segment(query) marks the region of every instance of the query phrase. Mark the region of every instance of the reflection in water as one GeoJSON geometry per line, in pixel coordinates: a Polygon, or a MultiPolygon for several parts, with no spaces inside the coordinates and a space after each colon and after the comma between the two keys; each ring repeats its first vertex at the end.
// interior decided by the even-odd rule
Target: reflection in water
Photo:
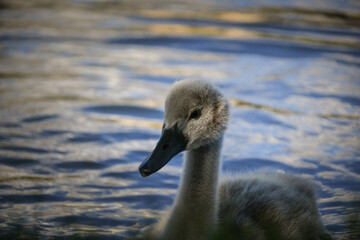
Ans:
{"type": "Polygon", "coordinates": [[[232,119],[225,138],[223,161],[223,172],[243,172],[264,168],[288,172],[314,179],[319,191],[319,206],[325,225],[339,239],[357,239],[359,235],[360,172],[359,157],[360,86],[358,81],[360,61],[360,14],[357,2],[347,1],[341,3],[317,1],[288,1],[279,5],[278,1],[269,1],[265,7],[257,1],[181,1],[171,3],[160,0],[142,1],[1,1],[0,19],[2,26],[0,32],[0,239],[27,238],[32,239],[48,237],[57,239],[78,238],[127,239],[155,221],[165,208],[172,204],[181,174],[181,156],[177,157],[159,173],[144,181],[137,172],[138,165],[155,145],[161,131],[164,99],[169,86],[176,80],[188,77],[205,78],[219,86],[232,103],[232,119]]]}

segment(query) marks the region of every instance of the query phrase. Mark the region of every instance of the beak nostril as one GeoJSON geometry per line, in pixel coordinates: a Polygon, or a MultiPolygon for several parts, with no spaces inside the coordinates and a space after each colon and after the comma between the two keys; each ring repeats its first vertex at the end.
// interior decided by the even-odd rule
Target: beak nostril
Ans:
{"type": "Polygon", "coordinates": [[[162,150],[166,150],[169,146],[169,145],[170,144],[166,143],[162,146],[162,150]]]}

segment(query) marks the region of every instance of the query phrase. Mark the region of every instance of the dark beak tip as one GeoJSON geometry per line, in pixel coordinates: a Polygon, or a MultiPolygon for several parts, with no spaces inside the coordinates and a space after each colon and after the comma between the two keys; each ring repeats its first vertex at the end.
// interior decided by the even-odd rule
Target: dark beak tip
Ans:
{"type": "Polygon", "coordinates": [[[151,173],[142,171],[140,171],[141,176],[144,177],[149,177],[147,176],[151,175],[151,173]]]}
{"type": "Polygon", "coordinates": [[[147,176],[151,175],[151,171],[148,169],[142,164],[139,166],[139,171],[142,177],[149,177],[147,176]]]}

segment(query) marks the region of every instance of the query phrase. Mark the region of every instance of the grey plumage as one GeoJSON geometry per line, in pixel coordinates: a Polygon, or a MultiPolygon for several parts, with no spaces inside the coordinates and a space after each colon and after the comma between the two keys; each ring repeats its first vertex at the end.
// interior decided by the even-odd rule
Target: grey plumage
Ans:
{"type": "MultiPolygon", "coordinates": [[[[165,108],[164,131],[175,128],[184,136],[186,143],[186,150],[184,170],[175,203],[157,224],[147,234],[148,239],[170,240],[229,239],[247,239],[252,240],[275,239],[284,240],[331,239],[330,235],[326,233],[317,210],[314,187],[310,181],[286,174],[274,173],[249,173],[225,179],[218,183],[223,135],[229,119],[229,106],[226,100],[218,90],[206,81],[194,80],[185,80],[174,83],[166,100],[165,108]],[[198,111],[195,119],[191,117],[193,111],[198,111]]],[[[158,164],[150,163],[143,163],[140,167],[140,171],[143,176],[149,176],[152,172],[148,169],[158,164]]],[[[165,146],[159,146],[160,142],[156,147],[165,151],[165,146]]]]}
{"type": "Polygon", "coordinates": [[[312,182],[292,175],[277,173],[253,173],[222,181],[219,188],[219,202],[218,215],[220,226],[220,231],[224,238],[221,239],[302,239],[331,239],[324,229],[317,209],[315,195],[315,189],[312,182]]]}

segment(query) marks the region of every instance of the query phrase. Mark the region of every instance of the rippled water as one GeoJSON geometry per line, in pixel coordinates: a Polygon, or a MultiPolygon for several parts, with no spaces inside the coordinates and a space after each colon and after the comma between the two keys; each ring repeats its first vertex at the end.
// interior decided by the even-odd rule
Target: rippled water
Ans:
{"type": "Polygon", "coordinates": [[[153,222],[174,199],[181,172],[182,156],[178,156],[157,174],[145,179],[140,177],[136,168],[153,148],[160,134],[163,115],[163,102],[170,85],[176,80],[188,77],[207,79],[217,85],[232,102],[232,118],[225,139],[223,158],[223,172],[241,172],[265,168],[284,171],[314,179],[318,187],[320,211],[325,225],[338,239],[359,239],[360,179],[360,6],[358,1],[254,1],[238,3],[234,1],[90,1],[44,1],[8,0],[1,1],[0,24],[0,238],[61,239],[87,238],[126,239],[153,222]]]}

